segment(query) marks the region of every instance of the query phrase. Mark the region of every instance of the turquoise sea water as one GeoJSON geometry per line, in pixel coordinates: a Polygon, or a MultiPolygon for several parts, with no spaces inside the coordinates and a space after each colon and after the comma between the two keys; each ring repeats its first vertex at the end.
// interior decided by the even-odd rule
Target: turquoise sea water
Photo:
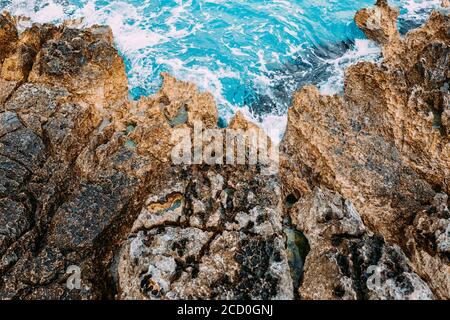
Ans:
{"type": "MultiPolygon", "coordinates": [[[[129,79],[130,93],[133,98],[154,93],[161,84],[160,73],[165,70],[180,79],[195,82],[201,90],[208,90],[214,95],[223,119],[229,118],[238,108],[243,108],[264,123],[264,127],[284,126],[279,116],[285,114],[292,92],[304,83],[318,84],[324,93],[335,93],[342,89],[343,70],[349,64],[362,59],[376,60],[379,55],[379,48],[365,39],[354,23],[353,18],[357,10],[373,4],[375,0],[165,0],[93,0],[0,0],[0,8],[19,14],[30,16],[35,22],[60,22],[65,19],[84,17],[83,25],[108,24],[113,29],[117,46],[125,60],[129,79]]],[[[432,9],[439,6],[441,0],[395,0],[390,3],[402,8],[401,29],[405,30],[424,21],[432,9]]]]}

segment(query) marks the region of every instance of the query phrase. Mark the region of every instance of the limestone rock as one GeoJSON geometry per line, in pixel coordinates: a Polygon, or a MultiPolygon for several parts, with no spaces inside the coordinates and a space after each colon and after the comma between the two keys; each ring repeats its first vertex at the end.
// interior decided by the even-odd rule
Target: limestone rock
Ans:
{"type": "Polygon", "coordinates": [[[315,87],[305,87],[294,94],[293,105],[288,114],[288,126],[282,145],[281,173],[284,196],[299,199],[311,193],[317,187],[334,190],[353,203],[366,227],[373,232],[382,236],[386,242],[397,244],[411,261],[411,269],[425,280],[436,297],[444,299],[449,297],[448,257],[441,250],[446,247],[445,229],[449,221],[446,214],[435,215],[425,213],[437,211],[434,198],[449,193],[450,161],[450,137],[448,131],[449,94],[447,89],[449,81],[450,38],[448,33],[450,20],[445,12],[434,11],[425,25],[408,33],[404,38],[399,35],[396,26],[397,11],[389,7],[386,1],[378,1],[375,7],[360,11],[356,17],[356,22],[369,37],[379,42],[383,47],[383,61],[379,64],[364,62],[352,66],[346,71],[344,96],[321,96],[315,87]]]}
{"type": "MultiPolygon", "coordinates": [[[[65,24],[59,27],[36,24],[21,33],[12,50],[7,52],[1,75],[2,109],[0,116],[1,222],[0,253],[2,257],[0,268],[0,297],[4,299],[21,298],[25,299],[174,298],[293,298],[292,282],[284,246],[279,185],[276,174],[269,177],[260,173],[261,168],[231,167],[172,165],[171,152],[174,146],[171,136],[178,129],[192,130],[197,121],[201,121],[204,129],[217,129],[217,111],[211,94],[198,92],[195,86],[164,75],[163,87],[156,95],[136,102],[128,102],[126,79],[122,61],[113,47],[110,29],[97,26],[84,30],[73,29],[65,24]],[[72,291],[66,282],[71,278],[66,272],[74,266],[80,269],[80,287],[72,291]]],[[[238,123],[246,128],[251,125],[242,118],[238,123]]]]}
{"type": "MultiPolygon", "coordinates": [[[[104,31],[96,33],[99,28],[93,28],[77,40],[75,33],[49,25],[34,25],[16,37],[10,36],[14,43],[14,47],[6,49],[2,47],[0,51],[5,57],[2,69],[0,85],[1,92],[0,167],[2,203],[0,213],[1,228],[0,247],[0,298],[5,299],[20,298],[27,299],[90,298],[113,295],[102,288],[107,281],[97,269],[101,267],[111,250],[109,246],[115,237],[107,236],[108,232],[116,232],[120,224],[117,220],[125,211],[131,198],[135,198],[133,187],[136,183],[134,177],[127,177],[124,172],[97,173],[103,177],[87,181],[80,179],[76,173],[76,159],[94,135],[100,121],[96,105],[80,96],[76,84],[55,79],[50,81],[45,73],[37,75],[38,66],[42,61],[46,48],[57,38],[72,44],[78,41],[82,46],[95,45],[102,41],[109,41],[110,51],[96,51],[95,59],[101,66],[115,51],[112,47],[111,37],[104,36],[104,31]],[[80,290],[69,290],[65,283],[68,278],[66,271],[70,265],[78,265],[84,273],[80,290]],[[35,69],[32,83],[28,73],[35,69]],[[104,201],[96,203],[103,197],[104,201]]],[[[65,66],[60,77],[74,80],[78,76],[81,80],[99,83],[109,66],[104,65],[103,74],[96,73],[91,79],[65,66]]],[[[2,16],[1,33],[2,37],[15,32],[2,16]]],[[[122,97],[113,102],[125,107],[129,102],[122,97]]],[[[123,73],[120,87],[126,92],[126,79],[123,73]]],[[[114,112],[112,107],[107,113],[111,118],[114,112]]],[[[59,57],[70,59],[70,55],[59,57]]]]}
{"type": "Polygon", "coordinates": [[[42,25],[44,26],[33,25],[33,26],[25,30],[20,34],[19,38],[15,44],[15,46],[13,54],[8,56],[3,63],[1,71],[2,78],[9,81],[22,81],[26,80],[30,72],[37,54],[40,51],[42,44],[49,40],[58,30],[54,25],[42,25]]]}
{"type": "Polygon", "coordinates": [[[383,299],[411,299],[415,300],[432,299],[433,295],[429,287],[412,269],[408,260],[400,248],[396,245],[388,245],[381,235],[372,234],[364,225],[358,213],[351,202],[334,192],[324,189],[316,188],[311,194],[301,199],[291,210],[293,222],[299,230],[303,231],[309,242],[310,250],[306,260],[302,284],[299,290],[300,297],[304,299],[383,299]]]}
{"type": "Polygon", "coordinates": [[[10,96],[14,91],[18,85],[18,83],[14,81],[9,81],[5,80],[2,78],[0,78],[0,87],[2,90],[0,93],[0,103],[2,104],[8,100],[10,96]]]}
{"type": "Polygon", "coordinates": [[[94,26],[89,29],[83,30],[62,26],[52,37],[45,42],[37,55],[29,76],[30,82],[52,85],[57,83],[59,87],[64,87],[71,92],[75,99],[81,100],[85,103],[95,106],[95,111],[100,115],[114,115],[125,111],[128,94],[128,90],[124,63],[114,47],[110,28],[94,26]]]}
{"type": "Polygon", "coordinates": [[[0,16],[0,66],[5,58],[5,57],[9,55],[13,48],[16,41],[18,37],[18,32],[15,24],[11,16],[7,13],[1,13],[0,16]]]}
{"type": "Polygon", "coordinates": [[[0,299],[335,299],[449,299],[449,122],[449,19],[445,12],[434,12],[426,24],[402,37],[395,28],[398,11],[379,0],[376,7],[359,12],[355,20],[368,36],[383,45],[384,61],[380,64],[360,63],[347,70],[344,96],[321,96],[315,87],[306,87],[295,94],[284,141],[281,146],[281,166],[274,169],[271,163],[231,164],[220,158],[225,145],[209,149],[211,142],[226,142],[226,131],[243,132],[243,160],[249,160],[252,153],[249,131],[258,132],[260,144],[276,154],[276,148],[258,127],[238,112],[227,129],[218,129],[218,112],[211,94],[199,92],[196,86],[163,74],[163,86],[155,95],[129,102],[124,64],[114,47],[111,29],[100,25],[78,30],[72,21],[57,26],[33,24],[18,35],[15,18],[0,14],[0,299]],[[188,161],[173,160],[181,137],[188,161]],[[191,155],[200,150],[214,161],[195,163],[191,155]],[[195,146],[196,135],[207,137],[205,146],[195,146]]]}
{"type": "Polygon", "coordinates": [[[400,39],[400,35],[397,26],[397,19],[400,11],[389,6],[387,0],[378,0],[375,6],[371,8],[366,8],[358,11],[355,17],[355,21],[359,28],[363,30],[369,38],[381,43],[382,44],[388,44],[394,42],[398,42],[400,39]]]}
{"type": "Polygon", "coordinates": [[[179,172],[165,181],[165,187],[156,193],[150,194],[131,231],[131,235],[121,252],[119,266],[119,297],[125,299],[293,299],[293,283],[290,275],[282,229],[281,198],[277,176],[263,176],[257,168],[238,169],[227,165],[218,167],[201,166],[174,169],[179,172]]]}
{"type": "Polygon", "coordinates": [[[450,263],[449,259],[450,241],[450,216],[448,206],[448,195],[439,192],[435,197],[432,205],[425,210],[421,212],[416,216],[412,225],[408,227],[406,232],[407,240],[407,246],[412,254],[411,259],[419,272],[430,285],[434,292],[437,292],[437,296],[446,297],[450,291],[450,263]]]}

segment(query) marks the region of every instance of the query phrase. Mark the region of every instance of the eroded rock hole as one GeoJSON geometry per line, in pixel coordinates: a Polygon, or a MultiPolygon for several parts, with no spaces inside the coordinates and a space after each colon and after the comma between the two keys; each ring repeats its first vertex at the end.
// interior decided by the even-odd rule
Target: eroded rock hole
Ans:
{"type": "Polygon", "coordinates": [[[298,202],[299,198],[298,196],[297,196],[293,193],[292,193],[288,195],[285,200],[285,205],[288,209],[291,208],[298,202]]]}

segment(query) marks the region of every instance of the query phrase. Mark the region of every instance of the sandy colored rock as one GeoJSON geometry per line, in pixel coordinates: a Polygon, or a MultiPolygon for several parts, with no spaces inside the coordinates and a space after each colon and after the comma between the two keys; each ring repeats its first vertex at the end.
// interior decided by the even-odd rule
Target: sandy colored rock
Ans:
{"type": "Polygon", "coordinates": [[[11,81],[23,81],[27,79],[35,60],[36,55],[40,50],[42,45],[58,32],[58,28],[51,25],[34,25],[31,27],[26,29],[20,34],[13,51],[4,61],[1,71],[1,75],[3,79],[11,81]]]}
{"type": "Polygon", "coordinates": [[[449,66],[449,16],[443,12],[434,11],[426,24],[402,37],[398,34],[396,23],[398,12],[387,5],[386,1],[378,1],[376,7],[362,10],[356,15],[356,22],[370,38],[383,45],[383,61],[379,64],[364,62],[352,66],[346,71],[344,96],[322,96],[315,87],[305,87],[294,94],[293,105],[288,114],[288,126],[282,145],[282,174],[284,196],[296,199],[302,199],[318,187],[334,190],[353,203],[367,228],[373,232],[379,234],[389,243],[397,244],[410,260],[412,270],[426,282],[436,297],[446,300],[449,296],[448,257],[437,248],[445,248],[446,238],[444,230],[450,218],[444,213],[440,221],[435,215],[423,213],[435,211],[435,199],[442,192],[448,195],[450,171],[450,144],[448,128],[449,98],[448,86],[449,66]],[[423,233],[437,235],[424,238],[423,233]]]}
{"type": "Polygon", "coordinates": [[[320,185],[337,190],[345,197],[351,200],[361,214],[367,226],[381,232],[389,241],[401,242],[401,231],[411,216],[422,208],[422,204],[432,199],[434,195],[432,187],[401,161],[399,153],[394,144],[381,135],[362,131],[363,122],[357,122],[356,117],[348,112],[353,112],[340,97],[321,96],[315,87],[307,87],[294,95],[294,106],[289,112],[288,128],[283,144],[282,166],[293,169],[282,169],[285,187],[293,186],[289,193],[303,194],[309,192],[311,186],[320,185]],[[299,184],[293,185],[297,179],[304,180],[299,184]],[[302,170],[295,170],[293,166],[301,166],[302,170]]]}
{"type": "Polygon", "coordinates": [[[18,84],[17,82],[13,81],[9,81],[5,80],[2,78],[0,78],[0,104],[2,104],[9,98],[16,88],[18,84]]]}
{"type": "Polygon", "coordinates": [[[100,116],[120,117],[127,108],[128,104],[128,89],[124,63],[113,44],[110,28],[96,26],[83,30],[62,26],[49,40],[45,42],[37,55],[29,76],[29,82],[51,85],[57,84],[61,87],[65,87],[73,95],[72,99],[76,99],[95,107],[95,111],[100,116]]]}
{"type": "Polygon", "coordinates": [[[9,55],[13,48],[14,44],[17,40],[18,36],[18,32],[12,17],[7,13],[1,13],[0,16],[0,66],[2,63],[6,56],[9,55]]]}
{"type": "Polygon", "coordinates": [[[389,44],[398,43],[400,40],[400,35],[397,26],[397,20],[399,13],[398,9],[390,7],[387,0],[377,0],[376,4],[374,7],[363,9],[357,12],[355,19],[356,24],[364,31],[369,38],[378,42],[384,45],[389,44]]]}
{"type": "Polygon", "coordinates": [[[206,128],[214,128],[217,126],[218,114],[213,96],[209,93],[199,93],[197,88],[193,83],[181,82],[167,74],[163,73],[162,75],[163,79],[162,87],[155,97],[158,102],[162,104],[164,114],[170,122],[173,127],[178,125],[180,121],[182,121],[184,117],[182,113],[186,113],[187,117],[187,123],[192,127],[195,121],[201,121],[206,128]]]}
{"type": "Polygon", "coordinates": [[[450,265],[448,257],[450,250],[450,215],[448,207],[448,194],[439,193],[435,197],[432,205],[426,210],[421,212],[416,216],[412,225],[407,228],[406,235],[408,239],[407,246],[412,254],[411,259],[418,271],[430,285],[431,289],[436,292],[438,296],[447,297],[450,290],[450,265]]]}
{"type": "MultiPolygon", "coordinates": [[[[199,92],[194,85],[177,80],[164,73],[163,87],[156,95],[133,102],[128,101],[126,79],[122,61],[112,46],[112,35],[109,28],[95,26],[84,31],[63,26],[34,25],[21,34],[15,48],[6,58],[0,83],[3,89],[0,137],[1,202],[0,221],[7,221],[0,242],[1,299],[48,299],[153,298],[253,298],[258,299],[293,298],[294,294],[284,244],[279,183],[276,175],[264,176],[258,167],[229,167],[172,165],[171,152],[175,142],[171,139],[174,131],[180,129],[192,130],[197,121],[202,122],[204,129],[217,129],[217,110],[211,94],[199,92]],[[66,284],[66,270],[71,265],[79,266],[81,273],[81,289],[71,291],[66,284]],[[221,259],[227,256],[228,271],[224,274],[221,259]],[[26,55],[23,48],[29,48],[33,54],[26,55]]],[[[243,119],[239,119],[243,129],[251,125],[243,119]]]]}
{"type": "MultiPolygon", "coordinates": [[[[425,25],[400,37],[396,27],[397,10],[390,8],[385,1],[378,1],[377,7],[360,11],[355,20],[370,38],[382,44],[384,60],[379,64],[359,63],[346,71],[344,96],[321,96],[316,88],[307,85],[294,95],[286,133],[281,146],[281,167],[272,168],[271,163],[230,164],[219,157],[226,149],[226,128],[218,128],[218,113],[212,94],[199,92],[196,86],[163,74],[163,85],[155,95],[129,102],[125,66],[113,45],[113,36],[110,27],[75,28],[80,21],[65,22],[59,26],[35,24],[18,34],[15,24],[18,19],[2,13],[0,20],[0,299],[415,299],[449,299],[449,103],[449,19],[445,12],[434,12],[425,25]],[[193,165],[192,156],[196,134],[208,138],[201,150],[202,161],[193,165]],[[183,138],[190,161],[174,161],[174,150],[183,138]],[[72,266],[80,269],[80,288],[71,289],[67,284],[72,266]],[[217,149],[208,147],[216,139],[225,143],[217,149]],[[375,283],[373,271],[382,271],[375,283]],[[200,121],[203,128],[194,131],[200,121]]],[[[269,147],[275,147],[261,130],[238,112],[227,129],[243,132],[244,160],[250,159],[249,131],[256,131],[269,147]]]]}

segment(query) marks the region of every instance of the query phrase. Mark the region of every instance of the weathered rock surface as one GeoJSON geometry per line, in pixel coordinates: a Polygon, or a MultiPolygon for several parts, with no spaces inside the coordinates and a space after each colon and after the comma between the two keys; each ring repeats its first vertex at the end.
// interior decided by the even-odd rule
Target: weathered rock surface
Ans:
{"type": "Polygon", "coordinates": [[[134,224],[129,238],[120,255],[119,267],[120,297],[125,299],[150,298],[190,299],[195,298],[209,299],[213,298],[230,299],[293,299],[292,281],[285,251],[285,242],[282,232],[282,221],[279,185],[276,176],[269,177],[264,176],[253,170],[248,170],[244,176],[242,171],[232,167],[219,170],[205,167],[193,169],[183,170],[171,180],[166,181],[166,186],[158,195],[153,194],[147,199],[146,204],[134,224]],[[180,181],[179,176],[184,176],[186,181],[180,181]]]}
{"type": "MultiPolygon", "coordinates": [[[[296,198],[309,198],[317,187],[330,189],[342,195],[346,201],[351,201],[369,230],[382,236],[387,243],[397,244],[411,261],[412,270],[428,283],[436,297],[449,299],[450,295],[450,277],[449,254],[445,250],[448,237],[448,201],[450,170],[450,139],[448,127],[450,112],[449,98],[450,52],[450,19],[448,13],[435,11],[424,26],[401,37],[397,31],[396,22],[398,11],[389,7],[386,1],[380,0],[374,8],[364,9],[356,14],[356,22],[368,36],[382,44],[384,60],[379,64],[365,62],[356,64],[347,70],[345,78],[345,91],[343,96],[321,96],[315,87],[306,87],[295,94],[292,107],[289,111],[288,125],[282,148],[282,182],[284,195],[296,198]]],[[[300,291],[314,290],[313,284],[304,283],[300,291]]]]}
{"type": "MultiPolygon", "coordinates": [[[[355,20],[369,37],[381,43],[385,60],[379,65],[361,62],[347,70],[345,96],[324,97],[313,87],[305,87],[295,95],[285,138],[282,143],[280,171],[265,163],[232,165],[220,160],[227,130],[217,128],[218,114],[212,95],[164,74],[162,87],[156,95],[130,102],[124,65],[113,45],[111,29],[97,25],[80,31],[67,23],[60,26],[35,24],[19,34],[14,18],[2,13],[0,20],[0,299],[413,299],[450,298],[449,261],[449,167],[449,15],[434,12],[427,24],[402,38],[396,30],[397,12],[379,0],[377,7],[359,12],[355,20]],[[187,150],[195,152],[196,126],[200,121],[209,141],[219,141],[219,148],[204,148],[212,163],[175,163],[172,158],[181,138],[189,142],[187,150]],[[73,269],[79,268],[80,286],[74,280],[73,269]]],[[[244,160],[251,157],[249,130],[258,132],[268,146],[275,147],[259,129],[238,113],[228,127],[244,134],[244,160]]]]}
{"type": "MultiPolygon", "coordinates": [[[[127,85],[123,63],[112,45],[112,35],[109,28],[95,26],[84,31],[65,26],[34,25],[18,36],[9,16],[2,16],[5,25],[1,36],[11,40],[11,47],[1,50],[5,55],[1,76],[2,107],[0,115],[1,204],[0,253],[0,299],[20,299],[179,298],[219,298],[290,299],[294,296],[282,229],[281,193],[277,175],[268,176],[260,174],[260,167],[200,165],[194,166],[172,165],[171,152],[174,146],[171,136],[174,130],[190,130],[196,121],[201,121],[204,128],[217,129],[217,110],[211,94],[198,92],[194,85],[177,81],[166,74],[159,94],[134,103],[128,100],[127,85]],[[81,288],[72,290],[67,287],[69,276],[65,271],[72,266],[80,267],[81,288]]],[[[250,126],[243,118],[235,126],[250,126]]]]}
{"type": "Polygon", "coordinates": [[[373,234],[365,227],[358,213],[350,201],[343,198],[338,194],[329,190],[316,188],[311,194],[303,198],[291,209],[293,222],[299,230],[303,230],[309,242],[310,250],[306,260],[302,286],[299,292],[301,298],[310,299],[432,299],[433,295],[427,284],[416,274],[411,270],[410,263],[400,248],[396,245],[388,245],[381,235],[373,234]]]}
{"type": "Polygon", "coordinates": [[[9,14],[5,13],[0,16],[0,66],[4,60],[11,52],[18,37],[18,32],[16,28],[15,24],[12,18],[9,14]]]}

